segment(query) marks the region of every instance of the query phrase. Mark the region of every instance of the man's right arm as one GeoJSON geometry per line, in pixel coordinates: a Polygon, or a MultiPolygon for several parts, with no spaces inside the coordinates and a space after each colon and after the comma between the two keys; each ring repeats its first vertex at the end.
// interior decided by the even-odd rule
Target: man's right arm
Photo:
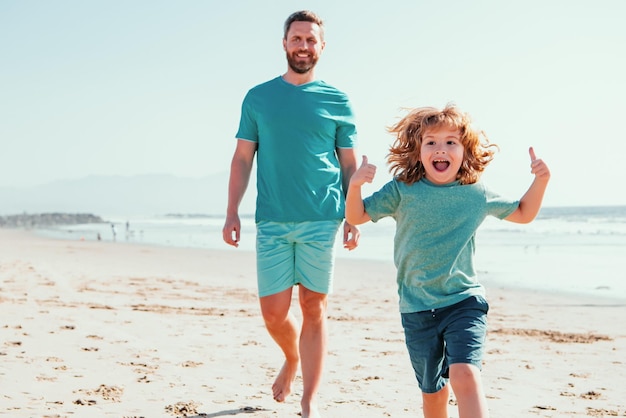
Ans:
{"type": "Polygon", "coordinates": [[[238,213],[239,207],[248,185],[251,173],[254,158],[257,148],[257,143],[250,141],[238,139],[236,148],[231,163],[229,184],[228,187],[228,199],[225,224],[223,230],[223,238],[226,243],[237,247],[240,240],[240,235],[241,225],[238,213]]]}

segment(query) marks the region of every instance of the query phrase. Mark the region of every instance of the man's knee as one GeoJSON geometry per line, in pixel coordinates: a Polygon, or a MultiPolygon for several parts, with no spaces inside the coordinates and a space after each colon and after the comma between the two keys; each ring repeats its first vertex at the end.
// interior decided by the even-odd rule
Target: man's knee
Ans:
{"type": "Polygon", "coordinates": [[[260,298],[261,313],[266,324],[278,324],[282,323],[288,319],[291,300],[291,288],[289,290],[272,295],[260,298]]]}
{"type": "Polygon", "coordinates": [[[303,317],[310,320],[320,320],[326,317],[327,295],[319,293],[303,288],[300,292],[299,299],[303,317]]]}

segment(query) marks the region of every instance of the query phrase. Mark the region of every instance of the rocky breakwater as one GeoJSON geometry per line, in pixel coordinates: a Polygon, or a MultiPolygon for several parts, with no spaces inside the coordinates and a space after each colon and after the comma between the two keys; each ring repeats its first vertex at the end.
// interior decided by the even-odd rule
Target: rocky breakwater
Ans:
{"type": "Polygon", "coordinates": [[[14,215],[0,216],[0,227],[5,228],[36,228],[60,225],[72,225],[96,223],[102,223],[106,222],[101,217],[92,214],[78,213],[74,214],[70,213],[50,213],[30,214],[24,213],[14,215]]]}

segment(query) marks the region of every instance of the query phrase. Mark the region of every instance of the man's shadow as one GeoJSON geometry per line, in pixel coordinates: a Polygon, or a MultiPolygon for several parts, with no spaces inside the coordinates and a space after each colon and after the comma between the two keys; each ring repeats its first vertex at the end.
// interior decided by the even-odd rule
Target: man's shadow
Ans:
{"type": "Polygon", "coordinates": [[[201,413],[197,415],[188,416],[185,418],[213,418],[217,417],[230,416],[242,414],[248,414],[256,412],[271,411],[263,408],[253,407],[244,407],[236,409],[225,410],[213,413],[207,413],[209,414],[201,413]]]}

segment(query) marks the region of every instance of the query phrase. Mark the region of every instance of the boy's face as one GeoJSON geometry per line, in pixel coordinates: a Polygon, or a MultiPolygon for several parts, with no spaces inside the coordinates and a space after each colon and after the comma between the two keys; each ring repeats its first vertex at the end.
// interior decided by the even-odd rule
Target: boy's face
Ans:
{"type": "Polygon", "coordinates": [[[283,41],[283,45],[289,66],[292,70],[299,74],[305,74],[314,68],[321,54],[325,44],[321,36],[321,28],[316,23],[301,21],[296,21],[291,24],[286,37],[283,41]]]}
{"type": "Polygon", "coordinates": [[[420,160],[424,166],[426,179],[435,184],[441,185],[450,183],[456,180],[464,158],[464,147],[461,141],[461,135],[458,129],[446,127],[444,127],[430,129],[424,132],[420,152],[420,160]]]}

